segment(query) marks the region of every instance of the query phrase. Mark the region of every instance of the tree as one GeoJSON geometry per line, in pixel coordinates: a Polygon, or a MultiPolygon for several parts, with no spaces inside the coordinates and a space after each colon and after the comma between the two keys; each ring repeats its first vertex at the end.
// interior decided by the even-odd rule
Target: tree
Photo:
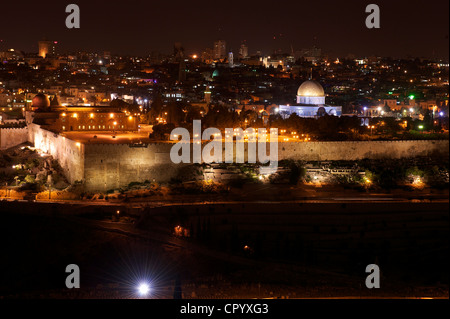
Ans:
{"type": "Polygon", "coordinates": [[[188,105],[187,110],[186,118],[186,122],[190,123],[194,120],[198,120],[202,118],[201,112],[202,110],[201,108],[196,106],[188,105]]]}
{"type": "Polygon", "coordinates": [[[166,136],[170,134],[175,127],[175,125],[171,123],[167,123],[169,124],[158,124],[153,126],[153,131],[149,136],[149,138],[159,140],[166,140],[166,136]]]}
{"type": "Polygon", "coordinates": [[[150,110],[148,117],[149,124],[153,123],[157,123],[157,122],[156,118],[161,117],[161,113],[163,108],[163,102],[160,95],[158,94],[156,94],[156,96],[154,100],[151,105],[150,110]]]}
{"type": "Polygon", "coordinates": [[[127,109],[130,105],[121,99],[117,99],[117,98],[110,102],[110,106],[114,108],[123,109],[127,109]]]}
{"type": "Polygon", "coordinates": [[[170,123],[176,125],[174,126],[179,126],[183,121],[184,123],[185,116],[181,104],[176,102],[170,102],[167,107],[167,114],[168,112],[167,119],[167,123],[170,123]]]}
{"type": "Polygon", "coordinates": [[[433,127],[433,122],[431,112],[432,111],[426,110],[424,116],[423,121],[424,127],[427,131],[428,130],[433,127]]]}
{"type": "Polygon", "coordinates": [[[227,107],[221,106],[214,106],[216,107],[211,107],[209,111],[204,118],[204,125],[207,127],[215,127],[221,129],[229,128],[233,128],[237,122],[237,113],[230,111],[227,107]]]}

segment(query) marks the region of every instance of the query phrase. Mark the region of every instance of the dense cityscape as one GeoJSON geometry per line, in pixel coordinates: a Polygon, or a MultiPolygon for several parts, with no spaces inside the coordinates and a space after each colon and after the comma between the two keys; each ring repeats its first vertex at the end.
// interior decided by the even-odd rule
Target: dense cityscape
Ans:
{"type": "MultiPolygon", "coordinates": [[[[189,121],[196,115],[206,116],[209,109],[216,107],[238,114],[231,116],[234,125],[242,125],[245,120],[250,124],[267,123],[277,119],[279,105],[295,105],[295,92],[299,85],[310,78],[316,80],[323,86],[330,105],[342,106],[342,114],[348,116],[393,118],[398,121],[404,119],[408,121],[408,129],[428,131],[448,130],[448,67],[448,62],[423,59],[399,59],[376,57],[329,57],[322,55],[319,48],[314,48],[262,56],[260,52],[250,55],[248,45],[242,44],[238,52],[228,51],[224,40],[215,41],[213,47],[201,53],[187,53],[180,42],[173,45],[173,54],[165,55],[155,52],[145,57],[112,56],[110,52],[92,53],[57,54],[58,41],[39,41],[39,54],[28,54],[10,48],[0,53],[2,59],[0,103],[3,111],[2,124],[6,124],[5,120],[14,119],[14,111],[30,107],[32,98],[38,93],[45,93],[52,101],[51,105],[66,106],[93,106],[100,107],[113,106],[130,112],[143,124],[178,124],[189,121]]],[[[220,118],[225,122],[217,125],[224,127],[227,117],[220,118]]],[[[399,130],[395,125],[391,130],[399,130]]],[[[367,121],[366,128],[372,124],[367,121]]],[[[376,125],[376,133],[380,127],[376,125]]]]}

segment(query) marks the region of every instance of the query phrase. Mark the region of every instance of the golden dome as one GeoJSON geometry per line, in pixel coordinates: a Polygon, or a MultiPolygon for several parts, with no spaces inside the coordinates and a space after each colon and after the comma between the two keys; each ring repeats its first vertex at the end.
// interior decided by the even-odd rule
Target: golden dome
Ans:
{"type": "Polygon", "coordinates": [[[50,102],[47,96],[41,93],[38,93],[32,100],[32,105],[30,105],[34,108],[37,108],[41,110],[44,110],[48,108],[50,104],[50,102]]]}
{"type": "Polygon", "coordinates": [[[304,82],[303,82],[299,88],[297,94],[297,96],[308,97],[324,97],[325,93],[323,87],[317,81],[309,80],[304,82]]]}

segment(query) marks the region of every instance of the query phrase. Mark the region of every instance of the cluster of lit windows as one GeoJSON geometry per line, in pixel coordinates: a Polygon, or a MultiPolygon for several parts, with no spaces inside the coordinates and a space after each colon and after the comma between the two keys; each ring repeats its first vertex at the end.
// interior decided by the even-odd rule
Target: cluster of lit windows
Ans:
{"type": "MultiPolygon", "coordinates": [[[[112,118],[116,117],[121,118],[125,117],[125,115],[121,113],[111,113],[108,115],[103,114],[85,113],[81,113],[81,116],[86,117],[94,118],[95,117],[100,117],[102,118],[107,117],[112,118]]],[[[74,113],[70,116],[74,118],[78,118],[79,117],[78,113],[74,113]]],[[[66,113],[61,113],[63,120],[67,115],[66,113]]]]}
{"type": "MultiPolygon", "coordinates": [[[[78,120],[81,118],[85,119],[86,118],[90,118],[90,123],[85,124],[94,124],[94,118],[107,118],[110,120],[115,119],[113,125],[78,125],[78,130],[103,130],[107,129],[110,130],[121,129],[125,129],[125,125],[122,125],[122,119],[127,116],[129,121],[133,120],[133,117],[122,113],[112,113],[106,114],[92,113],[82,112],[81,114],[75,113],[70,114],[62,113],[61,121],[65,124],[62,128],[63,132],[67,130],[66,123],[66,119],[68,116],[78,120]]],[[[101,119],[97,124],[102,124],[106,121],[103,119],[101,119]]],[[[73,131],[73,128],[69,129],[73,131]]],[[[83,124],[82,122],[78,124],[83,124]]]]}
{"type": "MultiPolygon", "coordinates": [[[[101,130],[102,129],[106,129],[106,126],[104,125],[97,125],[99,126],[94,125],[90,126],[92,125],[85,126],[87,125],[79,125],[78,128],[78,130],[86,130],[86,126],[88,130],[93,130],[97,129],[101,130]]],[[[118,125],[116,128],[115,126],[111,127],[109,124],[107,127],[109,129],[123,129],[126,127],[123,125],[118,125]]],[[[62,126],[62,130],[64,131],[66,130],[66,126],[62,126]]]]}

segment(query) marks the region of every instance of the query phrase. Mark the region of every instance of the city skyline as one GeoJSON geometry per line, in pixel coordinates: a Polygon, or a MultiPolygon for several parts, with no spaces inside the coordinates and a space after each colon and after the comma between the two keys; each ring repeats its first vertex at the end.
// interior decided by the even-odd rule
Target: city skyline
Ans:
{"type": "MultiPolygon", "coordinates": [[[[364,9],[368,3],[349,1],[342,3],[328,2],[324,5],[317,3],[291,3],[281,2],[276,5],[267,5],[250,2],[241,3],[229,2],[224,6],[202,4],[192,8],[190,3],[145,3],[133,0],[127,8],[116,4],[106,4],[77,1],[81,14],[81,29],[67,29],[64,24],[66,3],[46,6],[42,4],[31,3],[22,10],[20,19],[16,15],[6,15],[0,22],[0,51],[12,48],[27,52],[38,52],[36,39],[46,38],[58,41],[58,51],[63,52],[85,51],[96,52],[109,51],[114,54],[124,54],[146,56],[153,51],[172,53],[174,43],[182,42],[187,54],[200,54],[206,48],[212,48],[215,41],[222,39],[227,43],[227,51],[238,53],[240,45],[245,41],[249,48],[249,55],[260,51],[264,54],[271,54],[276,50],[291,52],[315,46],[321,48],[325,55],[344,57],[348,55],[364,56],[422,57],[448,60],[448,1],[436,1],[432,4],[401,1],[394,3],[378,0],[381,12],[381,29],[367,29],[364,22],[367,16],[364,9]],[[15,27],[20,20],[21,27],[15,27]]],[[[4,3],[4,13],[13,10],[13,4],[4,3]]]]}

